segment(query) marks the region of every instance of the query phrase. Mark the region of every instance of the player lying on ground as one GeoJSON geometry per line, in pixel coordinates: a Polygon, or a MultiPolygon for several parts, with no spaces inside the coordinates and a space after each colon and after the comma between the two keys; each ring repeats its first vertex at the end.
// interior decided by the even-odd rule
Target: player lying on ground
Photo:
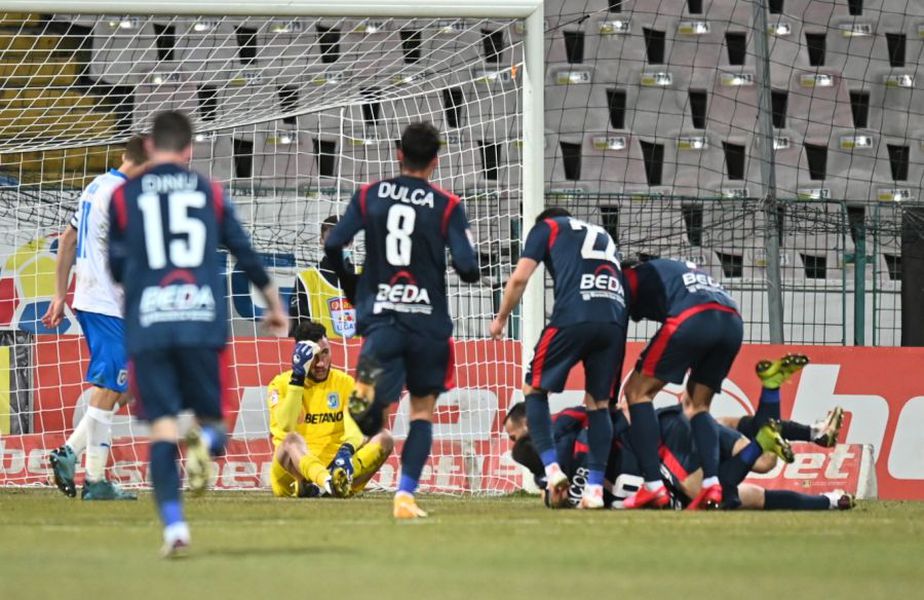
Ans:
{"type": "Polygon", "coordinates": [[[717,419],[719,423],[736,430],[747,437],[754,438],[757,428],[768,419],[777,419],[780,423],[782,436],[789,441],[799,441],[812,442],[822,447],[832,447],[837,443],[837,439],[844,417],[843,407],[836,407],[828,413],[826,417],[811,425],[807,425],[780,419],[780,387],[810,362],[806,355],[789,354],[775,361],[765,360],[759,361],[756,367],[757,374],[761,381],[762,387],[755,415],[739,417],[721,417],[717,419]]]}
{"type": "Polygon", "coordinates": [[[275,449],[271,472],[271,488],[276,497],[312,497],[322,495],[346,497],[361,491],[386,460],[395,445],[390,432],[384,429],[370,439],[364,437],[349,413],[347,401],[354,388],[354,379],[340,369],[331,368],[331,350],[324,326],[319,323],[303,320],[294,329],[296,343],[292,357],[292,369],[276,376],[269,385],[268,401],[271,431],[275,449]]]}
{"type": "Polygon", "coordinates": [[[186,438],[186,470],[190,490],[202,493],[211,474],[210,456],[222,454],[225,444],[222,401],[223,357],[229,326],[227,287],[219,246],[225,246],[237,260],[237,265],[265,298],[267,324],[282,335],[288,325],[277,292],[235,214],[234,207],[219,184],[187,168],[192,152],[192,125],[184,114],[171,111],[156,115],[148,145],[151,166],[142,174],[128,181],[114,193],[110,207],[109,262],[114,280],[123,284],[125,292],[125,345],[131,359],[133,390],[143,416],[151,425],[149,476],[154,488],[154,498],[164,527],[162,555],[169,557],[183,554],[191,539],[181,504],[177,415],[183,409],[193,410],[201,428],[194,428],[186,438]]]}
{"type": "Polygon", "coordinates": [[[386,412],[406,384],[410,395],[410,425],[401,456],[401,475],[392,512],[397,519],[426,518],[413,497],[432,445],[432,418],[437,396],[455,385],[451,334],[453,327],[448,311],[446,291],[446,248],[450,250],[453,267],[463,281],[473,283],[481,277],[465,211],[458,197],[428,182],[437,165],[440,146],[440,132],[429,123],[413,123],[403,131],[398,158],[401,164],[401,176],[365,185],[353,197],[343,216],[326,241],[325,253],[336,272],[349,300],[357,309],[357,331],[364,339],[357,366],[357,387],[350,400],[350,410],[363,434],[371,436],[382,430],[386,412]],[[360,278],[345,267],[343,250],[360,230],[365,232],[366,257],[360,278]]]}
{"type": "MultiPolygon", "coordinates": [[[[586,414],[582,406],[565,409],[554,416],[556,449],[561,464],[569,473],[571,485],[564,493],[547,487],[543,464],[531,442],[523,402],[512,406],[504,423],[505,430],[514,445],[512,457],[531,471],[547,505],[554,508],[576,507],[582,497],[587,473],[586,414]]],[[[657,409],[656,414],[662,438],[659,454],[662,480],[671,494],[673,507],[679,509],[687,506],[701,488],[702,473],[692,446],[692,437],[688,421],[678,406],[657,409]]],[[[640,466],[629,435],[626,412],[614,413],[614,443],[607,464],[606,506],[622,509],[623,501],[634,494],[643,484],[640,466]]],[[[818,495],[811,495],[785,491],[767,490],[753,484],[741,483],[737,487],[742,501],[738,508],[771,510],[776,509],[805,510],[846,509],[855,506],[851,495],[839,491],[818,495]]],[[[741,454],[751,443],[727,428],[723,435],[723,449],[731,442],[728,452],[723,452],[722,467],[742,462],[741,454]]],[[[761,440],[767,448],[781,444],[772,427],[767,425],[761,440]]],[[[773,466],[769,453],[759,457],[752,465],[755,471],[765,472],[773,466]]]]}
{"type": "Polygon", "coordinates": [[[669,502],[667,491],[659,477],[657,456],[658,430],[651,400],[668,383],[681,384],[689,371],[687,386],[693,413],[691,424],[698,454],[701,458],[704,477],[701,493],[692,501],[691,507],[717,508],[721,502],[722,488],[719,481],[719,426],[709,412],[713,395],[721,391],[721,386],[742,344],[743,326],[735,301],[714,279],[691,263],[672,260],[656,259],[623,269],[631,318],[636,321],[646,319],[661,323],[661,327],[642,352],[625,388],[632,424],[631,436],[643,469],[645,484],[636,495],[625,502],[626,508],[639,508],[650,504],[663,505],[669,502]]]}
{"type": "Polygon", "coordinates": [[[56,286],[55,295],[41,322],[50,329],[58,327],[63,320],[69,276],[76,259],[76,282],[72,306],[89,348],[90,358],[85,380],[93,386],[87,410],[63,446],[51,452],[49,459],[55,485],[69,497],[76,496],[75,474],[80,453],[86,449],[85,481],[81,494],[82,500],[134,500],[137,496],[125,492],[105,477],[111,441],[111,428],[113,417],[118,408],[128,403],[127,358],[124,345],[123,294],[121,287],[111,281],[106,245],[109,226],[109,205],[113,191],[143,170],[147,159],[143,138],[136,136],[127,142],[120,167],[95,178],[82,194],[70,223],[60,237],[56,262],[56,286]]]}
{"type": "Polygon", "coordinates": [[[508,318],[518,304],[530,278],[540,263],[544,263],[554,282],[554,309],[537,345],[524,384],[525,406],[533,441],[543,462],[550,488],[559,492],[568,488],[568,477],[558,462],[548,404],[548,392],[562,392],[572,367],[581,362],[585,373],[585,406],[587,410],[589,469],[580,508],[600,508],[604,507],[603,486],[607,457],[612,439],[612,426],[608,411],[609,398],[618,384],[624,357],[628,315],[615,243],[603,228],[572,218],[564,208],[550,208],[541,212],[527,237],[521,257],[507,283],[497,316],[490,326],[490,336],[501,339],[508,318]]]}

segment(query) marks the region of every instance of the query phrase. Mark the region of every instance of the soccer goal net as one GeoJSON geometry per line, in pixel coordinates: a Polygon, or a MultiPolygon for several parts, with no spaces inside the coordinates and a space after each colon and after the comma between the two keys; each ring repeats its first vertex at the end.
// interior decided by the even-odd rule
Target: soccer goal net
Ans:
{"type": "MultiPolygon", "coordinates": [[[[0,260],[0,486],[47,483],[46,452],[60,445],[86,410],[91,388],[83,379],[90,356],[70,307],[62,324],[52,331],[40,321],[54,293],[57,240],[71,217],[82,189],[96,176],[119,165],[124,142],[135,133],[147,131],[152,115],[167,108],[187,111],[196,125],[192,167],[224,183],[283,295],[301,316],[323,322],[333,343],[335,367],[351,371],[361,342],[355,335],[355,313],[320,265],[324,225],[342,213],[351,195],[362,183],[397,175],[396,144],[404,125],[427,120],[439,127],[444,139],[434,183],[462,196],[471,223],[483,274],[481,284],[467,285],[447,275],[455,328],[456,389],[441,398],[436,419],[434,450],[421,484],[428,491],[496,493],[519,488],[521,472],[510,460],[501,421],[521,379],[520,337],[531,332],[517,319],[510,342],[486,341],[486,330],[519,247],[523,221],[537,211],[526,195],[541,203],[541,173],[531,179],[531,165],[541,165],[542,17],[539,1],[390,3],[361,1],[332,3],[304,0],[281,3],[153,2],[145,9],[157,14],[109,14],[125,9],[114,2],[0,2],[0,9],[26,8],[30,13],[0,12],[0,260]],[[179,15],[193,9],[209,14],[179,15]]],[[[265,386],[288,366],[291,340],[263,337],[257,325],[262,307],[230,256],[226,268],[232,318],[228,396],[229,453],[219,464],[215,488],[265,488],[272,457],[265,386]]],[[[109,477],[126,485],[145,486],[147,430],[130,406],[115,416],[109,477]]],[[[407,429],[407,400],[403,398],[390,424],[399,448],[407,429]]],[[[397,480],[397,458],[391,457],[375,483],[389,489],[397,480]]],[[[366,250],[360,237],[351,249],[354,264],[361,265],[366,250]]]]}

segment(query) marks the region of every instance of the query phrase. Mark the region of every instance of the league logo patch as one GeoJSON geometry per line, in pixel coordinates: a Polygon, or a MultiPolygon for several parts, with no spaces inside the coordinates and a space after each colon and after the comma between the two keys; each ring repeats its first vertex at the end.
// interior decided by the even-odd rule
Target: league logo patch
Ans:
{"type": "Polygon", "coordinates": [[[128,380],[128,372],[125,368],[119,371],[117,379],[118,385],[123,386],[127,384],[128,380]]]}
{"type": "Polygon", "coordinates": [[[336,392],[330,392],[327,397],[327,404],[329,409],[335,409],[339,408],[340,402],[339,394],[336,392]]]}
{"type": "Polygon", "coordinates": [[[338,335],[344,338],[349,338],[356,335],[356,311],[346,298],[329,298],[327,302],[333,330],[338,335]]]}

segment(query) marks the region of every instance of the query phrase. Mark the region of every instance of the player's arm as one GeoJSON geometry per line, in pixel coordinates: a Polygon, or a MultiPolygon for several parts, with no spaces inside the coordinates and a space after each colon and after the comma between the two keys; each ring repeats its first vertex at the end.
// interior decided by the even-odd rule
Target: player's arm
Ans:
{"type": "Polygon", "coordinates": [[[77,214],[58,239],[58,247],[55,270],[55,295],[41,322],[50,329],[56,328],[63,320],[69,276],[76,257],[77,233],[77,214]]]}
{"type": "Polygon", "coordinates": [[[506,285],[498,314],[490,326],[490,335],[496,339],[500,339],[506,326],[507,320],[521,300],[529,280],[541,261],[546,258],[550,231],[549,226],[544,222],[540,222],[529,232],[521,257],[518,262],[506,285]]]}
{"type": "Polygon", "coordinates": [[[480,280],[480,270],[472,239],[469,223],[463,206],[460,202],[454,207],[450,216],[447,233],[447,240],[452,260],[452,266],[462,280],[467,283],[474,283],[480,280]]]}
{"type": "MultiPolygon", "coordinates": [[[[237,259],[238,265],[248,278],[260,291],[267,305],[265,320],[269,327],[280,332],[287,331],[288,320],[284,311],[277,291],[264,267],[261,259],[251,245],[249,237],[244,230],[236,216],[233,205],[227,197],[221,202],[223,213],[220,223],[221,231],[220,243],[226,247],[237,259]]],[[[224,193],[220,189],[215,193],[224,193]]]]}
{"type": "Polygon", "coordinates": [[[281,397],[275,411],[276,422],[284,434],[295,430],[302,403],[303,393],[306,374],[312,363],[319,352],[319,346],[314,342],[307,340],[295,343],[291,360],[292,366],[292,375],[285,395],[281,397]]]}
{"type": "Polygon", "coordinates": [[[343,248],[351,243],[356,234],[363,229],[364,224],[361,203],[361,192],[357,192],[353,196],[344,214],[338,223],[329,233],[324,246],[325,255],[331,266],[337,276],[345,296],[351,303],[355,304],[355,297],[358,278],[354,268],[348,268],[343,255],[343,248]]]}

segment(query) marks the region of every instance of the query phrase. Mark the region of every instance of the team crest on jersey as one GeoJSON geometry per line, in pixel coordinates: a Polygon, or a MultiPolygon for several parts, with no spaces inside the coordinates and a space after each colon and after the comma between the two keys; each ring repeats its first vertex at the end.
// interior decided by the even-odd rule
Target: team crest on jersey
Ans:
{"type": "Polygon", "coordinates": [[[356,311],[345,297],[327,299],[328,308],[334,332],[345,339],[356,335],[356,311]]]}
{"type": "Polygon", "coordinates": [[[340,400],[339,393],[335,392],[330,392],[327,396],[327,402],[328,408],[333,410],[339,408],[340,400]]]}

